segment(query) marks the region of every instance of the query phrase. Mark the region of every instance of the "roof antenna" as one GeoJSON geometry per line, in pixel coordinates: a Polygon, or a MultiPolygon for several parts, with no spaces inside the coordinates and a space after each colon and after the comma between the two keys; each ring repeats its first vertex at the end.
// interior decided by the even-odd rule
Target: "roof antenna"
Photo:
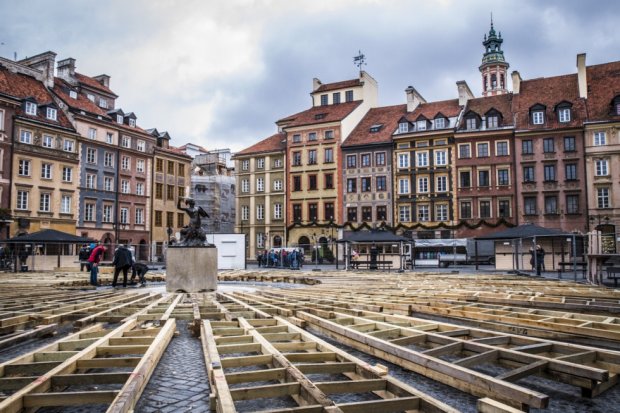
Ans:
{"type": "Polygon", "coordinates": [[[355,65],[359,68],[360,72],[363,71],[361,70],[362,66],[366,65],[365,60],[365,56],[366,55],[362,54],[361,50],[358,50],[358,55],[353,58],[354,64],[355,65]]]}

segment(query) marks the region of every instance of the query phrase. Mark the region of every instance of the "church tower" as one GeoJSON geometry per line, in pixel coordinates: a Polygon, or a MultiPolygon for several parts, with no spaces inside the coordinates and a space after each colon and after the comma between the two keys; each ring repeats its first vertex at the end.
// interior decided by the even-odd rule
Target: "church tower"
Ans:
{"type": "Polygon", "coordinates": [[[503,42],[500,31],[498,36],[494,30],[492,18],[491,20],[491,27],[487,37],[485,33],[483,44],[485,48],[485,52],[482,59],[482,63],[479,67],[482,77],[482,96],[490,96],[508,93],[507,86],[507,72],[509,65],[505,60],[503,51],[500,49],[503,42]]]}

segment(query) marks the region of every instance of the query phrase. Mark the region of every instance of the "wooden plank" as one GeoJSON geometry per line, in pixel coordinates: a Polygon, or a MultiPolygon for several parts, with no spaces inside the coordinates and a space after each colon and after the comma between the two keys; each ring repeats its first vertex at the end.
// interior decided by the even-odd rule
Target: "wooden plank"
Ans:
{"type": "Polygon", "coordinates": [[[236,373],[230,373],[226,374],[226,380],[228,384],[234,384],[250,382],[276,380],[280,381],[285,378],[286,368],[275,368],[273,369],[269,369],[253,371],[249,371],[236,373]]]}
{"type": "Polygon", "coordinates": [[[77,360],[76,367],[79,369],[87,369],[124,367],[134,367],[138,364],[142,357],[115,357],[113,358],[96,358],[81,360],[77,360]]]}
{"type": "Polygon", "coordinates": [[[383,379],[368,379],[366,380],[352,380],[342,381],[322,382],[314,383],[318,388],[326,394],[345,393],[364,393],[385,390],[386,386],[386,381],[383,379]]]}
{"type": "Polygon", "coordinates": [[[24,396],[24,407],[28,408],[52,406],[71,406],[76,405],[99,404],[108,403],[112,402],[119,392],[117,391],[82,391],[80,392],[64,392],[54,393],[50,392],[44,393],[32,393],[24,396]]]}
{"type": "Polygon", "coordinates": [[[116,373],[92,373],[80,374],[58,375],[52,377],[52,386],[88,385],[93,384],[124,384],[130,377],[130,373],[124,372],[116,373]]]}
{"type": "Polygon", "coordinates": [[[525,365],[521,367],[496,376],[496,379],[509,381],[514,382],[524,377],[544,371],[548,363],[548,362],[544,360],[540,360],[533,363],[525,365]]]}
{"type": "Polygon", "coordinates": [[[286,396],[290,396],[294,394],[298,394],[300,392],[301,386],[298,382],[294,382],[290,383],[283,383],[271,385],[250,387],[231,389],[230,393],[234,401],[246,400],[250,400],[262,398],[273,398],[286,396]]]}
{"type": "Polygon", "coordinates": [[[402,397],[404,398],[389,399],[338,404],[338,407],[345,413],[378,413],[376,412],[386,413],[408,411],[417,411],[420,404],[420,397],[402,397]]]}
{"type": "Polygon", "coordinates": [[[517,409],[493,399],[489,398],[482,398],[477,401],[477,409],[479,413],[522,413],[522,410],[517,409]]]}
{"type": "Polygon", "coordinates": [[[248,366],[259,365],[266,365],[272,363],[272,355],[268,354],[263,355],[236,357],[223,358],[221,361],[222,368],[227,368],[248,366]]]}

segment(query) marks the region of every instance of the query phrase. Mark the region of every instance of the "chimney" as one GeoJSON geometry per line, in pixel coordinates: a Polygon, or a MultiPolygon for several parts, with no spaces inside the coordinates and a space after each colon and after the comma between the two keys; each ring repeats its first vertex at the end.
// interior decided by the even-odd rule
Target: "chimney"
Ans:
{"type": "Polygon", "coordinates": [[[68,58],[58,62],[57,65],[58,73],[58,77],[70,82],[75,82],[75,64],[76,60],[72,58],[68,58]]]}
{"type": "Polygon", "coordinates": [[[474,96],[466,82],[467,81],[461,80],[463,81],[457,81],[456,83],[458,91],[459,98],[459,105],[461,106],[465,106],[468,100],[474,98],[474,96]]]}
{"type": "Polygon", "coordinates": [[[520,84],[522,80],[522,79],[519,72],[514,70],[511,74],[513,87],[513,93],[515,94],[519,94],[520,92],[520,84]]]}
{"type": "Polygon", "coordinates": [[[54,70],[56,54],[52,51],[48,51],[32,57],[21,60],[17,63],[26,66],[39,71],[42,73],[42,80],[45,85],[50,88],[53,88],[54,84],[54,70]]]}
{"type": "Polygon", "coordinates": [[[578,82],[579,98],[587,98],[587,84],[586,61],[586,53],[582,53],[577,55],[577,68],[578,82]]]}
{"type": "Polygon", "coordinates": [[[107,88],[109,88],[110,76],[105,74],[103,74],[93,77],[94,79],[107,88]]]}
{"type": "Polygon", "coordinates": [[[317,78],[313,78],[313,92],[317,90],[322,84],[322,82],[317,78]]]}
{"type": "Polygon", "coordinates": [[[408,86],[407,90],[405,88],[407,103],[407,112],[412,112],[422,103],[426,103],[426,101],[417,91],[414,87],[408,86]]]}

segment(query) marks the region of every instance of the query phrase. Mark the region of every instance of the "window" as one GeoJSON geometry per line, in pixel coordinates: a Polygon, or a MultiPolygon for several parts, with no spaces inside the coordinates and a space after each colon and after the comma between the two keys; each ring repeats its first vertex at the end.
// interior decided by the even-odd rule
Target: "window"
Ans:
{"type": "Polygon", "coordinates": [[[524,200],[524,215],[537,215],[536,197],[525,197],[524,200]]]}
{"type": "MultiPolygon", "coordinates": [[[[87,99],[91,101],[91,102],[95,102],[95,96],[89,93],[87,95],[87,99]]],[[[121,123],[123,122],[118,122],[121,123]]],[[[121,118],[122,120],[122,117],[121,118]]]]}
{"type": "Polygon", "coordinates": [[[308,204],[309,220],[312,221],[317,221],[318,219],[318,207],[317,203],[310,203],[308,204]]]}
{"type": "Polygon", "coordinates": [[[363,206],[362,209],[362,221],[365,222],[371,222],[372,220],[372,207],[368,206],[363,206]]]}
{"type": "Polygon", "coordinates": [[[345,92],[345,98],[346,102],[350,102],[353,101],[354,95],[352,90],[349,90],[345,92]]]}
{"type": "Polygon", "coordinates": [[[86,155],[86,162],[91,164],[95,164],[96,162],[96,150],[92,148],[87,148],[86,155]]]}
{"type": "Polygon", "coordinates": [[[357,179],[355,178],[351,178],[347,179],[347,193],[356,193],[357,191],[356,187],[357,179]]]}
{"type": "Polygon", "coordinates": [[[281,191],[283,188],[283,181],[278,179],[273,181],[273,190],[276,191],[281,191]]]}
{"type": "Polygon", "coordinates": [[[25,113],[28,115],[36,116],[37,114],[37,104],[30,102],[26,101],[28,102],[25,102],[25,113]]]}
{"type": "Polygon", "coordinates": [[[410,192],[409,189],[409,180],[407,179],[399,179],[399,194],[407,194],[410,192]]]}
{"type": "Polygon", "coordinates": [[[302,164],[301,161],[301,152],[297,151],[298,152],[293,152],[293,156],[292,160],[293,166],[299,166],[302,164]]]}
{"type": "Polygon", "coordinates": [[[299,222],[302,221],[302,205],[300,204],[293,204],[293,219],[295,222],[299,222]]]}
{"type": "Polygon", "coordinates": [[[167,173],[171,175],[174,175],[175,165],[176,164],[172,161],[168,161],[167,164],[167,173]]]}
{"type": "Polygon", "coordinates": [[[53,137],[49,135],[43,135],[42,146],[48,148],[52,148],[53,146],[53,137]]]}
{"type": "Polygon", "coordinates": [[[505,156],[509,155],[508,144],[508,142],[504,141],[498,141],[500,142],[496,142],[496,155],[499,156],[505,156]]]}
{"type": "Polygon", "coordinates": [[[466,129],[469,130],[478,129],[477,120],[475,117],[471,117],[466,119],[466,129]]]}
{"type": "Polygon", "coordinates": [[[436,221],[447,221],[448,219],[448,205],[444,204],[440,204],[435,206],[435,217],[436,221]]]}
{"type": "Polygon", "coordinates": [[[178,197],[180,198],[184,198],[185,196],[185,187],[182,186],[178,186],[177,189],[178,197]]]}
{"type": "Polygon", "coordinates": [[[399,133],[407,133],[409,129],[409,123],[407,122],[402,122],[400,123],[399,124],[399,133]]]}
{"type": "Polygon", "coordinates": [[[533,141],[531,140],[523,140],[522,143],[522,154],[524,155],[528,155],[533,154],[533,141]]]}
{"type": "Polygon", "coordinates": [[[298,143],[301,142],[301,134],[294,134],[293,137],[293,141],[294,143],[298,143]]]}
{"type": "Polygon", "coordinates": [[[427,129],[427,121],[425,120],[421,120],[416,122],[418,132],[419,131],[423,131],[427,129]]]}
{"type": "MultiPolygon", "coordinates": [[[[128,221],[129,215],[129,209],[127,208],[121,208],[120,211],[120,222],[124,224],[125,224],[129,223],[129,219],[128,221]]],[[[169,220],[169,225],[167,225],[171,227],[173,226],[171,220],[169,220]]],[[[167,214],[171,214],[173,213],[169,213],[167,214]]]]}
{"type": "Polygon", "coordinates": [[[577,164],[565,164],[565,179],[568,180],[577,180],[577,164]]]}
{"type": "MultiPolygon", "coordinates": [[[[130,148],[131,146],[131,138],[127,136],[122,136],[121,145],[122,147],[126,148],[130,148]]],[[[121,123],[123,122],[118,122],[121,123]]]]}
{"type": "Polygon", "coordinates": [[[130,192],[130,185],[128,180],[121,180],[121,192],[125,194],[131,193],[130,192]]]}
{"type": "Polygon", "coordinates": [[[376,220],[379,221],[386,221],[387,219],[387,207],[385,206],[377,206],[376,209],[376,220]]]}
{"type": "Polygon", "coordinates": [[[163,160],[161,159],[156,159],[156,172],[163,172],[163,160]]]}
{"type": "Polygon", "coordinates": [[[74,152],[74,141],[72,140],[65,139],[64,142],[63,146],[63,150],[67,152],[74,152]]]}
{"type": "Polygon", "coordinates": [[[261,232],[258,232],[256,235],[256,244],[258,248],[264,248],[265,246],[265,234],[261,232]]]}
{"type": "Polygon", "coordinates": [[[246,221],[249,220],[249,206],[245,205],[244,204],[241,208],[241,219],[242,221],[246,221]]]}
{"type": "Polygon", "coordinates": [[[357,208],[355,207],[348,207],[347,210],[347,220],[350,222],[357,222],[357,208]]]}
{"type": "Polygon", "coordinates": [[[174,227],[174,213],[172,212],[167,212],[166,215],[166,221],[167,227],[174,227]]]}
{"type": "Polygon", "coordinates": [[[174,200],[175,190],[175,189],[174,185],[167,185],[166,190],[167,194],[166,195],[167,200],[174,200]]]}
{"type": "Polygon", "coordinates": [[[599,159],[595,161],[595,175],[598,176],[608,176],[609,174],[608,161],[607,159],[599,159]]]}
{"type": "Polygon", "coordinates": [[[378,166],[385,166],[386,164],[386,153],[384,152],[379,152],[375,154],[375,165],[378,166]]]}
{"type": "Polygon", "coordinates": [[[579,213],[579,197],[578,195],[574,195],[570,194],[572,195],[566,195],[566,210],[568,214],[575,214],[579,213]]]}
{"type": "MultiPolygon", "coordinates": [[[[162,211],[155,211],[155,226],[158,227],[162,227],[163,223],[162,211]]],[[[105,207],[104,205],[104,209],[105,211],[105,207]]]]}
{"type": "Polygon", "coordinates": [[[130,158],[127,156],[123,156],[121,159],[121,168],[124,170],[129,170],[130,166],[130,158]]]}
{"type": "Polygon", "coordinates": [[[499,124],[499,116],[495,115],[489,115],[488,117],[487,115],[486,122],[487,128],[491,129],[492,128],[498,128],[499,124]]]}
{"type": "Polygon", "coordinates": [[[317,164],[317,150],[315,149],[313,149],[308,151],[308,164],[311,165],[317,164]]]}
{"type": "Polygon", "coordinates": [[[430,209],[428,205],[419,205],[418,208],[418,221],[429,221],[430,219],[430,209]]]}
{"type": "Polygon", "coordinates": [[[402,222],[410,222],[411,218],[410,217],[410,206],[399,206],[399,221],[402,222]]]}
{"type": "Polygon", "coordinates": [[[418,167],[427,167],[428,165],[428,152],[417,152],[416,157],[417,162],[416,163],[418,167]]]}
{"type": "Polygon", "coordinates": [[[28,208],[28,204],[29,192],[27,191],[18,190],[17,192],[16,209],[21,210],[27,210],[28,208]]]}
{"type": "Polygon", "coordinates": [[[558,212],[557,200],[557,196],[553,195],[554,196],[545,196],[544,200],[545,204],[545,214],[557,214],[558,212]]]}
{"type": "Polygon", "coordinates": [[[497,185],[501,186],[505,186],[509,185],[509,170],[507,169],[498,169],[497,172],[497,185]]]}
{"type": "Polygon", "coordinates": [[[41,168],[41,178],[44,179],[52,179],[52,164],[48,163],[42,163],[41,168]]]}
{"type": "Polygon", "coordinates": [[[114,178],[106,176],[104,178],[104,190],[109,192],[113,191],[113,188],[114,178]]]}
{"type": "Polygon", "coordinates": [[[90,203],[86,203],[85,205],[84,212],[84,221],[94,221],[94,215],[95,205],[90,203]]]}
{"type": "Polygon", "coordinates": [[[407,153],[402,153],[398,154],[398,167],[401,168],[408,168],[409,166],[409,154],[407,153]]]}
{"type": "Polygon", "coordinates": [[[273,218],[276,219],[282,219],[282,210],[283,212],[282,204],[278,203],[275,203],[273,206],[273,218]]]}
{"type": "Polygon", "coordinates": [[[471,187],[471,172],[469,171],[462,171],[459,173],[459,177],[460,187],[462,188],[466,188],[471,187]]]}
{"type": "Polygon", "coordinates": [[[594,146],[602,146],[606,145],[606,133],[604,132],[595,132],[593,142],[594,146]]]}
{"type": "Polygon", "coordinates": [[[283,163],[282,159],[279,158],[274,160],[274,168],[281,168],[283,164],[283,163]]]}
{"type": "MultiPolygon", "coordinates": [[[[245,171],[249,170],[249,160],[243,160],[241,164],[241,169],[245,171]]],[[[158,159],[158,163],[160,161],[162,161],[158,159]]]]}
{"type": "Polygon", "coordinates": [[[436,181],[436,191],[439,192],[447,192],[447,176],[441,175],[443,176],[437,176],[436,181]]]}
{"type": "Polygon", "coordinates": [[[544,124],[544,111],[533,111],[532,114],[532,123],[535,125],[540,125],[544,124]]]}
{"type": "Polygon", "coordinates": [[[459,158],[471,158],[471,149],[470,144],[460,144],[459,146],[458,144],[459,150],[459,158]]]}
{"type": "Polygon", "coordinates": [[[332,94],[333,100],[333,104],[337,104],[341,103],[340,96],[340,92],[336,92],[332,94]]]}
{"type": "Polygon", "coordinates": [[[160,183],[156,183],[155,186],[155,198],[158,199],[163,199],[163,184],[160,183]]]}
{"type": "Polygon", "coordinates": [[[355,168],[357,161],[356,163],[357,158],[356,155],[347,155],[346,160],[347,158],[347,168],[355,168]]]}
{"type": "Polygon", "coordinates": [[[93,140],[96,139],[97,135],[97,130],[94,128],[89,128],[88,133],[88,138],[93,140]]]}
{"type": "Polygon", "coordinates": [[[472,213],[471,202],[469,201],[462,201],[460,204],[460,218],[463,219],[469,219],[472,217],[472,213]]]}
{"type": "Polygon", "coordinates": [[[333,189],[334,187],[334,185],[333,174],[329,173],[324,175],[325,189],[333,189]]]}
{"type": "Polygon", "coordinates": [[[489,170],[479,170],[478,173],[478,186],[481,187],[489,187],[490,185],[489,175],[489,170]]]}
{"type": "Polygon", "coordinates": [[[447,152],[445,151],[435,151],[435,165],[438,166],[446,166],[447,164],[447,152]]]}
{"type": "Polygon", "coordinates": [[[554,138],[544,138],[543,141],[543,152],[546,153],[554,153],[555,151],[554,142],[554,138]]]}
{"type": "Polygon", "coordinates": [[[31,144],[32,142],[32,133],[29,131],[25,130],[21,130],[20,137],[20,142],[22,143],[31,144]]]}
{"type": "Polygon", "coordinates": [[[524,166],[523,169],[523,181],[526,182],[535,182],[535,178],[534,171],[535,173],[534,166],[524,166]]]}
{"type": "Polygon", "coordinates": [[[263,204],[259,204],[257,205],[256,214],[256,219],[259,220],[263,220],[264,218],[264,206],[263,204]]]}
{"type": "Polygon", "coordinates": [[[387,182],[386,176],[377,176],[376,179],[376,190],[379,191],[386,191],[387,187],[386,180],[387,182]]]}
{"type": "Polygon", "coordinates": [[[479,203],[479,215],[481,219],[490,218],[491,218],[492,214],[491,213],[491,201],[485,200],[481,200],[479,203]]]}
{"type": "Polygon", "coordinates": [[[564,151],[567,152],[572,152],[576,151],[576,144],[575,137],[573,136],[565,136],[564,139],[564,151]]]}
{"type": "Polygon", "coordinates": [[[142,208],[136,208],[135,213],[135,224],[139,225],[143,225],[144,223],[144,209],[142,208]]]}
{"type": "Polygon", "coordinates": [[[18,175],[23,176],[30,176],[30,171],[31,161],[29,160],[19,159],[18,175]]]}
{"type": "Polygon", "coordinates": [[[259,192],[264,192],[265,188],[264,187],[264,178],[260,177],[262,178],[257,178],[256,183],[256,191],[259,192]]]}
{"type": "Polygon", "coordinates": [[[146,148],[146,145],[144,140],[137,140],[137,150],[143,152],[145,152],[146,148]]]}
{"type": "Polygon", "coordinates": [[[434,128],[437,129],[442,129],[446,127],[445,124],[445,118],[436,118],[434,122],[434,128]]]}
{"type": "Polygon", "coordinates": [[[311,132],[309,133],[308,134],[308,141],[315,141],[317,140],[317,136],[316,132],[311,132]]]}
{"type": "Polygon", "coordinates": [[[111,144],[113,144],[113,133],[109,132],[107,132],[106,135],[106,143],[111,144]]]}
{"type": "Polygon", "coordinates": [[[69,214],[71,213],[71,209],[72,197],[68,195],[62,195],[61,200],[61,208],[60,213],[63,214],[69,214]]]}
{"type": "Polygon", "coordinates": [[[301,191],[301,176],[294,176],[293,179],[293,191],[301,191]]]}
{"type": "Polygon", "coordinates": [[[489,155],[489,147],[488,143],[478,143],[477,146],[477,157],[488,157],[489,155]]]}
{"type": "Polygon", "coordinates": [[[331,163],[334,161],[333,156],[333,149],[331,148],[326,148],[324,152],[324,162],[327,163],[331,163]]]}
{"type": "Polygon", "coordinates": [[[429,188],[428,187],[428,177],[421,177],[419,178],[418,179],[418,185],[417,192],[420,193],[428,193],[429,188]]]}
{"type": "Polygon", "coordinates": [[[603,187],[601,188],[597,188],[597,208],[609,208],[610,206],[610,189],[607,187],[603,187]]]}
{"type": "Polygon", "coordinates": [[[72,167],[63,166],[62,173],[62,181],[65,182],[72,182],[72,167]]]}
{"type": "Polygon", "coordinates": [[[321,106],[329,105],[328,104],[328,95],[326,94],[322,94],[324,95],[320,95],[320,102],[321,106]]]}
{"type": "Polygon", "coordinates": [[[113,153],[109,152],[104,152],[104,166],[107,167],[114,167],[114,157],[113,153]]]}
{"type": "Polygon", "coordinates": [[[371,154],[362,154],[360,155],[361,167],[367,167],[371,166],[371,154]]]}
{"type": "Polygon", "coordinates": [[[185,215],[182,211],[181,213],[177,213],[177,223],[178,227],[183,227],[184,225],[185,215]]]}
{"type": "Polygon", "coordinates": [[[144,196],[144,183],[136,183],[136,195],[144,196]]]}
{"type": "Polygon", "coordinates": [[[499,200],[498,203],[498,216],[501,218],[506,218],[511,216],[510,207],[510,201],[508,200],[499,200]]]}
{"type": "Polygon", "coordinates": [[[311,190],[316,190],[317,188],[317,175],[309,175],[308,178],[308,182],[309,186],[308,189],[311,190]]]}
{"type": "Polygon", "coordinates": [[[324,133],[324,139],[333,139],[334,137],[334,131],[332,130],[326,130],[324,133]]]}
{"type": "Polygon", "coordinates": [[[72,90],[70,90],[69,93],[70,98],[75,99],[77,99],[78,96],[76,91],[72,90]]]}
{"type": "Polygon", "coordinates": [[[361,191],[364,192],[370,192],[372,191],[371,182],[371,177],[362,177],[361,180],[361,191]]]}
{"type": "Polygon", "coordinates": [[[107,108],[108,106],[107,101],[103,99],[100,98],[99,101],[99,106],[103,108],[107,108]]]}
{"type": "Polygon", "coordinates": [[[555,165],[544,165],[544,181],[554,181],[556,180],[555,165]]]}
{"type": "Polygon", "coordinates": [[[328,218],[331,222],[333,220],[335,215],[334,212],[334,203],[330,202],[326,202],[325,204],[324,202],[324,217],[327,221],[328,218]]]}
{"type": "Polygon", "coordinates": [[[570,108],[560,108],[558,111],[558,115],[559,121],[563,123],[570,122],[571,118],[571,113],[570,108]]]}
{"type": "Polygon", "coordinates": [[[263,157],[259,158],[257,158],[256,161],[257,169],[264,169],[265,165],[265,158],[263,157]]]}

